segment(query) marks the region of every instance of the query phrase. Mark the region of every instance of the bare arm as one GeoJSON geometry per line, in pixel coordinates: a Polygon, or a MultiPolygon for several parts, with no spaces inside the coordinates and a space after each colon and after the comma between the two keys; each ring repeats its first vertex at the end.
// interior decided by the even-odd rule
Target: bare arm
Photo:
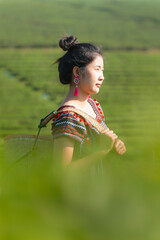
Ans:
{"type": "MultiPolygon", "coordinates": [[[[108,153],[108,150],[103,150],[96,152],[95,152],[91,155],[84,157],[73,162],[72,162],[74,147],[75,141],[72,139],[71,139],[68,137],[63,136],[54,140],[54,159],[58,159],[58,161],[62,161],[62,166],[64,167],[68,166],[81,169],[82,168],[87,168],[99,161],[100,159],[108,153]]],[[[122,155],[123,154],[127,151],[126,150],[124,143],[120,140],[119,141],[118,137],[112,130],[106,129],[103,134],[108,136],[112,139],[113,143],[114,146],[118,154],[122,155]]]]}
{"type": "Polygon", "coordinates": [[[84,157],[73,162],[72,161],[73,154],[74,148],[74,140],[71,139],[67,137],[61,137],[54,140],[54,159],[57,159],[57,161],[61,161],[62,165],[62,167],[66,167],[68,166],[74,168],[81,169],[85,169],[93,165],[107,153],[107,151],[102,151],[94,153],[91,155],[84,157]]]}
{"type": "Polygon", "coordinates": [[[68,137],[63,136],[63,137],[58,138],[54,140],[54,149],[53,153],[54,155],[54,159],[58,159],[58,161],[62,161],[62,165],[65,166],[66,166],[71,163],[73,155],[74,147],[74,140],[72,140],[68,137]]]}

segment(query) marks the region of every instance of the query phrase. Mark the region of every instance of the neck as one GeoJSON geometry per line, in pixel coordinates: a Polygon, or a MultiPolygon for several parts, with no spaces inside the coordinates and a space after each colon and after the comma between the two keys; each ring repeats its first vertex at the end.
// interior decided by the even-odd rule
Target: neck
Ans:
{"type": "Polygon", "coordinates": [[[75,88],[74,86],[70,86],[70,88],[68,94],[65,99],[64,102],[72,101],[74,102],[81,107],[85,106],[89,97],[89,95],[90,94],[86,93],[79,88],[78,89],[78,96],[74,96],[75,88]]]}

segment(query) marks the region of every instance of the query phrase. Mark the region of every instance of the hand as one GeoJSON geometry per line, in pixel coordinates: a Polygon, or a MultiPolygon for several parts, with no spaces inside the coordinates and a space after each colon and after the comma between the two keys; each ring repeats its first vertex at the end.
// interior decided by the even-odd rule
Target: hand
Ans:
{"type": "Polygon", "coordinates": [[[124,144],[121,140],[117,139],[115,145],[116,152],[121,155],[123,155],[126,151],[125,145],[124,144]]]}
{"type": "Polygon", "coordinates": [[[118,137],[113,131],[108,128],[104,129],[101,133],[106,135],[112,139],[113,143],[117,140],[115,139],[118,139],[118,137]]]}

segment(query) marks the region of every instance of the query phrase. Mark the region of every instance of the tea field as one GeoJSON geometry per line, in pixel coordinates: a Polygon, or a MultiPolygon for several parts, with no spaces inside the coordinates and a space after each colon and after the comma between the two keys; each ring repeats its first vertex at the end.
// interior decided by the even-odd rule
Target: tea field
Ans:
{"type": "Polygon", "coordinates": [[[56,47],[59,39],[65,35],[68,34],[77,36],[80,42],[87,42],[91,41],[97,44],[102,45],[107,49],[136,49],[159,48],[159,30],[160,16],[159,12],[160,4],[159,0],[141,0],[137,1],[129,0],[101,0],[97,1],[85,0],[77,1],[79,0],[37,0],[33,1],[29,0],[4,0],[0,0],[0,47],[45,47],[56,47]]]}

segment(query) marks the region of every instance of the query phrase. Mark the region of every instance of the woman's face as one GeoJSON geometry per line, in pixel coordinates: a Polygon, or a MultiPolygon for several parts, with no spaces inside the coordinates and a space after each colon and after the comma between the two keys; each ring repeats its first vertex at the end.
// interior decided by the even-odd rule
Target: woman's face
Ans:
{"type": "Polygon", "coordinates": [[[104,72],[104,65],[103,58],[101,55],[97,55],[91,63],[86,66],[84,70],[80,75],[80,81],[78,85],[78,88],[85,92],[85,93],[90,94],[94,94],[98,93],[104,79],[103,70],[104,72]]]}

